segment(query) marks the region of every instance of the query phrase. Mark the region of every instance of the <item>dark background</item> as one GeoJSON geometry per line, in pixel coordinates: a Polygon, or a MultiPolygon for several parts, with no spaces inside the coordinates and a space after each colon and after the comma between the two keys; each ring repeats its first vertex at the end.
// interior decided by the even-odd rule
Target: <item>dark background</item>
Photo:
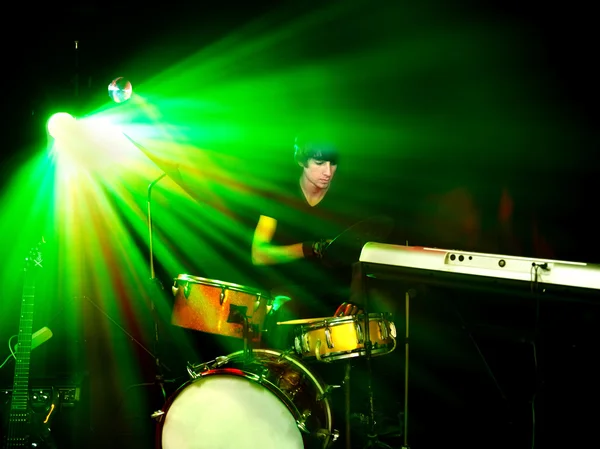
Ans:
{"type": "MultiPolygon", "coordinates": [[[[556,5],[527,2],[471,2],[455,4],[456,10],[476,23],[514,23],[526,29],[514,46],[535,49],[526,66],[548,88],[543,103],[561,118],[578,126],[565,139],[563,150],[546,155],[539,148],[504,159],[487,154],[460,156],[442,152],[406,167],[392,150],[375,166],[385,166],[385,172],[362,202],[383,192],[383,201],[376,206],[398,220],[394,242],[470,249],[596,263],[600,261],[597,237],[597,142],[596,127],[598,98],[595,25],[591,6],[578,2],[556,5]],[[439,195],[458,188],[458,205],[465,191],[482,208],[482,238],[474,242],[467,240],[452,219],[439,232],[419,213],[427,209],[432,195],[439,195]],[[502,239],[496,223],[501,191],[508,186],[515,206],[513,236],[502,239]],[[393,197],[398,203],[391,209],[385,199],[393,197]],[[543,243],[534,237],[534,229],[545,238],[543,243]],[[432,183],[430,172],[440,173],[432,183]]],[[[568,447],[594,443],[597,414],[594,410],[598,395],[594,360],[598,342],[598,297],[591,294],[591,301],[573,301],[569,294],[557,300],[543,300],[538,313],[536,298],[524,292],[517,294],[432,288],[419,296],[411,310],[413,337],[411,351],[411,402],[409,444],[417,449],[449,444],[465,447],[531,447],[532,399],[536,393],[537,447],[547,447],[557,442],[568,447]],[[539,366],[535,372],[532,341],[538,336],[539,366]]],[[[6,138],[1,151],[1,187],[45,137],[46,112],[72,103],[75,84],[79,87],[79,104],[94,103],[96,96],[133,56],[159,43],[174,61],[274,7],[309,8],[319,2],[275,2],[233,3],[229,2],[163,5],[87,2],[58,7],[17,5],[2,33],[4,91],[2,113],[6,138]],[[81,43],[80,59],[75,60],[71,45],[76,38],[81,43]]],[[[39,362],[37,384],[77,383],[83,388],[78,410],[65,410],[58,416],[57,433],[64,435],[64,447],[151,447],[153,435],[149,413],[162,403],[153,381],[153,359],[128,337],[136,332],[125,325],[108,344],[92,331],[71,345],[75,354],[97,354],[97,358],[61,358],[60,364],[50,362],[63,342],[59,333],[47,345],[49,353],[39,362]],[[106,349],[139,352],[141,372],[129,391],[117,391],[112,379],[101,379],[105,361],[119,359],[106,349]],[[147,402],[138,409],[123,407],[133,389],[148,392],[147,402]]],[[[380,405],[388,417],[395,417],[402,406],[403,353],[399,347],[393,356],[382,357],[374,366],[386,387],[379,395],[395,398],[380,405]]],[[[393,76],[388,85],[373,86],[373,94],[364,96],[365,105],[389,112],[400,106],[393,94],[393,76]]],[[[389,300],[402,332],[404,283],[382,283],[375,286],[389,300]]],[[[322,30],[316,53],[351,51],[328,30],[322,30]]],[[[114,325],[91,301],[79,298],[90,323],[114,325]]],[[[401,37],[402,10],[390,9],[387,33],[401,37]],[[398,29],[392,25],[397,14],[398,29]]],[[[57,330],[68,318],[59,308],[47,312],[57,330]]],[[[182,364],[181,355],[169,353],[171,364],[182,364]]],[[[10,364],[2,373],[9,385],[12,372],[10,364]]],[[[447,206],[460,216],[455,200],[447,206]]],[[[146,332],[152,333],[152,319],[148,317],[146,332]]],[[[166,329],[164,345],[169,346],[171,336],[166,329]]]]}

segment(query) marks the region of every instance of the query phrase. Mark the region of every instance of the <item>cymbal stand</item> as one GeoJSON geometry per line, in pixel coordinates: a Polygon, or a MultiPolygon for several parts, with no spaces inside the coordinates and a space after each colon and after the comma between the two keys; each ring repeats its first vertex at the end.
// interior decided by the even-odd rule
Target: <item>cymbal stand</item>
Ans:
{"type": "Polygon", "coordinates": [[[380,441],[377,433],[375,429],[375,419],[374,402],[372,380],[372,372],[371,357],[372,343],[370,337],[370,324],[368,303],[369,303],[368,293],[366,290],[366,283],[364,280],[361,263],[359,261],[355,267],[361,276],[361,280],[359,286],[361,292],[364,323],[364,331],[365,358],[367,369],[367,388],[369,403],[368,425],[369,427],[367,435],[368,441],[365,448],[374,448],[378,447],[386,449],[392,449],[392,447],[380,441]]]}
{"type": "MultiPolygon", "coordinates": [[[[147,190],[147,214],[149,241],[149,252],[150,280],[157,288],[159,292],[163,290],[162,283],[156,277],[154,265],[153,246],[153,231],[151,207],[151,197],[152,187],[167,175],[163,173],[149,184],[147,190]]],[[[164,386],[164,375],[162,374],[161,365],[159,354],[159,323],[158,314],[156,308],[156,302],[153,297],[150,304],[154,322],[154,349],[156,368],[157,370],[155,380],[159,386],[164,400],[166,400],[167,395],[164,386]]]]}

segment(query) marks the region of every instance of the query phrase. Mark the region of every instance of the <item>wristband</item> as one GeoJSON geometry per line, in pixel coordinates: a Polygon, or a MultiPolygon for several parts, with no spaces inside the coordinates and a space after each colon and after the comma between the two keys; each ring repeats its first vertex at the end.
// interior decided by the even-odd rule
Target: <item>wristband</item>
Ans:
{"type": "Polygon", "coordinates": [[[324,250],[327,246],[326,241],[322,240],[318,240],[316,241],[307,241],[302,243],[302,249],[304,258],[315,258],[322,259],[324,250]]]}
{"type": "Polygon", "coordinates": [[[313,253],[315,258],[322,259],[323,257],[323,253],[326,247],[326,242],[323,240],[318,240],[313,243],[312,247],[313,253]]]}
{"type": "Polygon", "coordinates": [[[311,241],[307,241],[302,243],[302,249],[304,257],[305,258],[307,259],[315,257],[315,254],[313,248],[315,243],[311,241]]]}

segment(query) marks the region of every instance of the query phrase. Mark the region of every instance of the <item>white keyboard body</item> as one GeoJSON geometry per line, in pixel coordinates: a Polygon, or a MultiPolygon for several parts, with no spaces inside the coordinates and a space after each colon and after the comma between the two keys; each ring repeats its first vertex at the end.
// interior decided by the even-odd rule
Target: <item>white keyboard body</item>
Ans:
{"type": "Polygon", "coordinates": [[[368,242],[363,247],[358,261],[364,263],[421,270],[434,273],[438,272],[453,273],[481,277],[530,282],[535,282],[540,284],[600,290],[600,265],[566,261],[481,253],[414,246],[406,246],[373,242],[368,242]]]}

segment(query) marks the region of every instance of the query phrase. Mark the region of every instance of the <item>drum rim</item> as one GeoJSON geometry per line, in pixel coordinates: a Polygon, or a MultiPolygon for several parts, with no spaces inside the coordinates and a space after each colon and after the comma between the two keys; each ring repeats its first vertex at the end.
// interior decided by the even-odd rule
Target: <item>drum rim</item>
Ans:
{"type": "MultiPolygon", "coordinates": [[[[261,353],[283,358],[290,361],[302,369],[303,372],[309,376],[311,380],[315,383],[319,391],[319,393],[324,394],[326,390],[324,386],[324,382],[312,372],[310,370],[302,360],[301,358],[292,353],[288,353],[287,351],[263,348],[252,349],[252,353],[261,353]]],[[[237,356],[244,356],[244,349],[230,354],[226,358],[230,360],[237,356]]],[[[329,403],[327,396],[322,399],[329,403]]]]}
{"type": "MultiPolygon", "coordinates": [[[[281,350],[262,348],[252,349],[252,353],[265,353],[273,356],[282,357],[294,364],[307,375],[322,396],[320,400],[325,402],[324,410],[327,422],[324,424],[329,432],[333,432],[333,419],[331,405],[329,399],[326,394],[327,385],[309,369],[307,364],[300,358],[294,354],[281,350]]],[[[157,421],[155,431],[156,449],[163,449],[162,441],[164,426],[167,418],[167,414],[174,402],[187,387],[212,375],[219,375],[214,372],[220,368],[204,370],[197,378],[190,378],[184,382],[167,397],[161,409],[162,413],[157,421]]],[[[290,405],[296,406],[290,399],[284,400],[268,387],[264,387],[279,400],[283,402],[289,410],[290,405]]],[[[229,360],[238,355],[243,356],[245,351],[241,350],[229,354],[225,357],[229,360]]],[[[242,371],[241,377],[249,379],[246,372],[242,371]]],[[[304,440],[305,435],[299,427],[299,432],[304,440]]],[[[330,437],[325,441],[329,442],[330,437]]],[[[293,416],[293,411],[289,411],[293,416]]]]}
{"type": "Polygon", "coordinates": [[[189,282],[216,287],[220,287],[225,286],[227,289],[244,293],[248,293],[256,296],[271,297],[266,291],[258,289],[259,288],[250,287],[217,279],[213,279],[195,276],[187,274],[180,274],[173,280],[177,283],[178,281],[189,282]]]}
{"type": "MultiPolygon", "coordinates": [[[[178,397],[190,386],[207,378],[211,377],[211,374],[216,375],[221,375],[216,372],[220,368],[214,368],[206,371],[196,378],[190,378],[184,382],[167,397],[160,411],[162,412],[157,421],[154,432],[155,438],[155,449],[163,449],[163,440],[166,421],[168,413],[178,397]]],[[[264,387],[278,400],[282,402],[285,407],[289,410],[291,415],[295,419],[294,413],[290,410],[290,403],[285,401],[273,391],[269,387],[264,387]]],[[[331,405],[327,402],[326,412],[330,431],[332,430],[332,418],[331,405]]],[[[228,373],[231,375],[252,381],[248,373],[242,371],[240,375],[228,373]]],[[[304,435],[298,426],[299,436],[304,440],[304,435]]],[[[322,386],[317,381],[317,385],[322,386]]]]}
{"type": "MultiPolygon", "coordinates": [[[[251,350],[253,354],[259,353],[266,354],[276,357],[281,357],[292,363],[301,370],[304,374],[308,376],[313,384],[316,388],[319,395],[321,396],[320,401],[324,401],[324,409],[326,416],[326,422],[324,424],[329,432],[333,432],[333,420],[331,404],[326,393],[327,386],[323,380],[310,370],[308,364],[304,363],[302,359],[294,354],[287,351],[267,348],[259,348],[251,350]]],[[[284,398],[280,397],[273,391],[267,387],[271,393],[277,396],[288,406],[296,408],[296,412],[300,414],[302,411],[297,409],[295,403],[289,398],[284,398]]],[[[245,350],[240,350],[228,355],[226,359],[230,360],[237,356],[244,357],[245,350]]],[[[273,387],[278,388],[274,384],[273,387]]]]}
{"type": "MultiPolygon", "coordinates": [[[[366,356],[366,350],[364,347],[357,350],[345,351],[331,352],[327,354],[320,356],[324,361],[329,362],[337,361],[352,358],[362,357],[366,356]]],[[[391,345],[387,344],[375,349],[371,349],[371,356],[376,357],[388,354],[392,352],[390,348],[391,345]]],[[[302,357],[305,359],[312,362],[318,358],[310,353],[302,357]]]]}
{"type": "MultiPolygon", "coordinates": [[[[359,314],[355,315],[352,315],[340,317],[331,317],[320,320],[298,325],[298,331],[302,332],[305,330],[313,330],[320,329],[324,327],[353,322],[357,321],[364,322],[364,314],[359,314]]],[[[391,321],[391,313],[385,312],[372,312],[368,314],[370,323],[373,319],[379,319],[391,321]]]]}

